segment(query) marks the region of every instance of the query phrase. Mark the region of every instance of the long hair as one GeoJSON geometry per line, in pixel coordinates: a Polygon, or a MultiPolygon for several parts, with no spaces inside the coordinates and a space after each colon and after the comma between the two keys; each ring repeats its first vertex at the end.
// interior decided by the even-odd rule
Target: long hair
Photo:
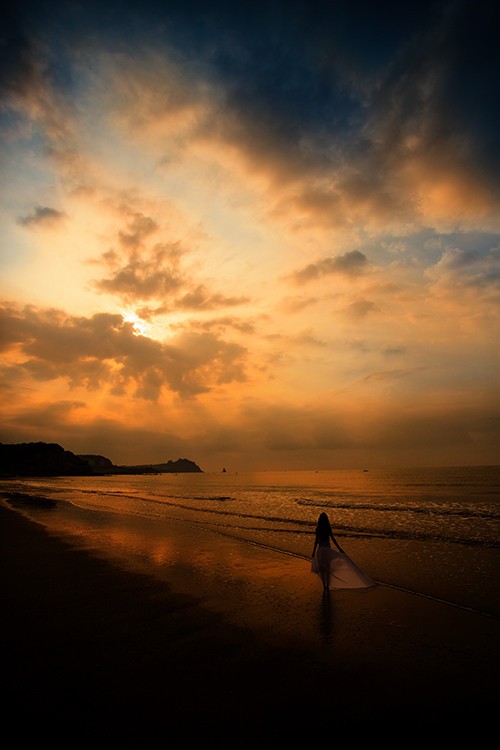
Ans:
{"type": "Polygon", "coordinates": [[[316,534],[326,535],[330,534],[332,531],[330,522],[328,516],[324,511],[319,516],[316,528],[316,534]]]}

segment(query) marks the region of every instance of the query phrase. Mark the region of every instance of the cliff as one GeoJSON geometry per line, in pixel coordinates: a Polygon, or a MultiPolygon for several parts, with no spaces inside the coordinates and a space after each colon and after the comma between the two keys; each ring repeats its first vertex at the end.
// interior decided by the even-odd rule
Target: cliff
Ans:
{"type": "Polygon", "coordinates": [[[203,473],[199,466],[189,459],[181,458],[174,461],[168,459],[167,463],[130,466],[116,466],[107,458],[101,455],[87,454],[76,455],[57,444],[39,442],[16,444],[0,444],[0,477],[27,476],[78,476],[116,474],[177,473],[197,472],[203,473]]]}
{"type": "Polygon", "coordinates": [[[113,464],[110,459],[100,455],[86,454],[80,454],[77,456],[88,464],[94,474],[108,474],[115,473],[116,468],[113,464]]]}
{"type": "Polygon", "coordinates": [[[8,444],[0,444],[0,476],[50,476],[91,475],[92,471],[89,464],[71,452],[66,450],[57,444],[38,442],[36,443],[8,444]]]}
{"type": "MultiPolygon", "coordinates": [[[[133,474],[160,473],[202,473],[201,469],[197,464],[190,460],[185,458],[181,458],[174,461],[170,460],[165,463],[140,465],[122,466],[116,466],[110,463],[112,468],[97,467],[94,461],[93,468],[95,473],[133,474]]],[[[95,458],[103,458],[101,457],[92,457],[95,458]]]]}

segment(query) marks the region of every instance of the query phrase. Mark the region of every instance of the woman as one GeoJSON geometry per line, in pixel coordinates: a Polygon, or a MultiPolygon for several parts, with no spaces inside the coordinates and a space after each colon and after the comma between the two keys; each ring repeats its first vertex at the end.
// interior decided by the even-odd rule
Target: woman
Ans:
{"type": "Polygon", "coordinates": [[[328,592],[331,584],[334,588],[370,588],[376,585],[376,582],[363,573],[343,551],[334,536],[329,519],[326,513],[322,512],[319,516],[315,532],[315,539],[312,554],[312,572],[319,574],[323,583],[324,592],[328,592]],[[330,545],[331,539],[339,552],[333,550],[330,545]]]}
{"type": "Polygon", "coordinates": [[[334,537],[329,519],[326,513],[322,512],[319,517],[316,528],[314,545],[312,553],[313,560],[317,550],[317,555],[316,559],[325,592],[329,590],[330,580],[330,563],[332,560],[332,551],[330,545],[330,538],[342,555],[343,551],[334,537]]]}

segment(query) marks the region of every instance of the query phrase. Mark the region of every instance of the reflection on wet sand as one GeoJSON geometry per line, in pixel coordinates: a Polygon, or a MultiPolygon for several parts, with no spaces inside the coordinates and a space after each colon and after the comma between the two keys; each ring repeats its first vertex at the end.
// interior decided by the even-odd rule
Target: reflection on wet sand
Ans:
{"type": "Polygon", "coordinates": [[[318,611],[318,627],[321,643],[326,646],[330,645],[333,641],[334,635],[335,609],[331,592],[328,591],[323,593],[318,611]]]}

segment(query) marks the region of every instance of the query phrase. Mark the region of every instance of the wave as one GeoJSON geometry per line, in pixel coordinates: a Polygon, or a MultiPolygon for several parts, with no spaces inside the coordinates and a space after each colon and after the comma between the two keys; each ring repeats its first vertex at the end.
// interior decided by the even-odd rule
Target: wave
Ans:
{"type": "Polygon", "coordinates": [[[462,517],[481,518],[493,520],[500,520],[500,512],[494,510],[469,507],[465,508],[433,506],[433,507],[418,505],[395,503],[364,503],[332,500],[328,501],[301,499],[294,500],[298,505],[312,507],[322,507],[336,509],[359,510],[368,510],[378,512],[384,512],[417,513],[432,516],[453,516],[462,517]]]}
{"type": "MultiPolygon", "coordinates": [[[[182,517],[178,519],[199,525],[206,525],[243,531],[262,532],[276,534],[286,534],[313,535],[315,524],[310,521],[293,517],[246,513],[199,506],[194,507],[186,503],[158,500],[149,496],[141,499],[149,503],[196,512],[207,517],[200,519],[182,517]],[[262,522],[276,524],[272,526],[254,525],[242,525],[238,522],[245,521],[262,522]],[[229,520],[226,523],[209,519],[219,515],[229,520]]],[[[366,525],[351,525],[339,522],[335,524],[335,534],[341,537],[374,538],[413,541],[443,542],[462,545],[495,549],[500,548],[500,541],[495,539],[484,539],[468,536],[462,536],[414,529],[408,530],[389,528],[383,528],[366,525]]],[[[360,507],[354,504],[354,508],[360,507]]]]}
{"type": "MultiPolygon", "coordinates": [[[[93,508],[83,507],[73,499],[55,499],[33,491],[33,487],[25,490],[0,492],[4,499],[14,505],[23,505],[32,509],[48,510],[57,506],[71,505],[87,512],[97,511],[145,516],[144,508],[137,507],[121,508],[104,505],[101,500],[105,495],[130,499],[150,506],[165,507],[197,514],[199,518],[183,515],[177,519],[185,522],[241,532],[255,532],[273,534],[313,535],[316,522],[287,515],[258,514],[200,505],[198,501],[235,501],[234,497],[217,495],[206,497],[190,497],[188,501],[179,501],[177,496],[155,498],[155,496],[115,492],[99,492],[101,502],[93,508]],[[189,500],[197,500],[196,505],[189,504],[189,500]]],[[[408,541],[447,543],[494,549],[500,549],[500,539],[484,538],[484,531],[481,538],[470,535],[464,535],[457,531],[441,529],[394,528],[387,523],[387,518],[378,517],[386,522],[385,528],[367,523],[368,519],[360,517],[360,523],[355,525],[337,520],[334,531],[339,537],[374,538],[408,541]]],[[[455,509],[428,509],[420,506],[324,501],[305,499],[295,499],[298,505],[354,510],[424,513],[429,516],[453,516],[489,520],[500,517],[496,512],[455,509]]]]}
{"type": "MultiPolygon", "coordinates": [[[[375,538],[408,541],[449,543],[481,548],[500,549],[500,541],[479,539],[466,537],[453,537],[440,534],[389,529],[360,528],[342,524],[335,527],[335,535],[340,538],[375,538]]],[[[260,526],[238,526],[230,523],[210,522],[210,526],[241,531],[263,532],[274,535],[297,534],[312,536],[311,531],[301,528],[284,528],[260,526]]],[[[190,519],[189,523],[206,525],[207,521],[203,520],[190,519]]],[[[296,520],[288,519],[287,523],[296,523],[296,520]]]]}

